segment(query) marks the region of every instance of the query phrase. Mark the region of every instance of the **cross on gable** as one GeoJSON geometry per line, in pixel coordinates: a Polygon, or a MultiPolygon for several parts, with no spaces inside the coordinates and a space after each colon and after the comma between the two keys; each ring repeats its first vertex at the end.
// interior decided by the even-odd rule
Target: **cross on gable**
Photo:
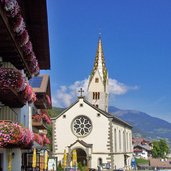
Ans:
{"type": "Polygon", "coordinates": [[[80,97],[84,97],[82,95],[84,91],[81,87],[80,90],[78,92],[80,93],[80,97]]]}

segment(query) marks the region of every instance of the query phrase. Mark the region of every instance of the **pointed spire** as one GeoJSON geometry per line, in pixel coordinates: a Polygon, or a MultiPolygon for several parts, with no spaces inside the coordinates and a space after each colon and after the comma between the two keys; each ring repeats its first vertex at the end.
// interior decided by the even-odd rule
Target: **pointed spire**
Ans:
{"type": "Polygon", "coordinates": [[[93,69],[90,80],[91,83],[91,80],[95,72],[96,71],[98,70],[100,74],[101,78],[102,79],[104,83],[106,83],[107,75],[107,70],[105,64],[104,55],[102,46],[102,42],[101,33],[99,33],[98,46],[97,48],[95,60],[93,69]]]}

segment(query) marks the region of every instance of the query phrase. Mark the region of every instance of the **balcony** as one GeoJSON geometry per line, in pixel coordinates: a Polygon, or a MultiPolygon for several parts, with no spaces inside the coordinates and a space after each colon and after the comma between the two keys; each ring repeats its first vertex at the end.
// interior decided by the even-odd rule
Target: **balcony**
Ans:
{"type": "Polygon", "coordinates": [[[0,148],[30,148],[28,147],[32,146],[33,140],[34,137],[32,136],[33,134],[29,129],[25,128],[18,124],[14,123],[10,121],[0,121],[0,130],[1,134],[0,139],[0,148]]]}
{"type": "Polygon", "coordinates": [[[32,126],[37,128],[38,130],[41,129],[47,129],[46,123],[45,123],[42,118],[40,121],[33,119],[32,120],[32,126]]]}
{"type": "Polygon", "coordinates": [[[22,73],[15,69],[9,68],[0,68],[0,101],[4,104],[10,107],[17,108],[19,108],[23,106],[28,102],[30,103],[36,100],[36,96],[31,87],[26,80],[22,73]]]}
{"type": "Polygon", "coordinates": [[[0,94],[0,101],[4,104],[10,107],[15,108],[13,107],[17,108],[20,108],[24,106],[25,104],[25,102],[23,96],[15,91],[14,89],[10,88],[6,88],[6,90],[5,88],[3,92],[1,89],[0,94]]]}
{"type": "Polygon", "coordinates": [[[34,104],[35,104],[36,108],[39,109],[48,109],[52,107],[50,95],[51,95],[50,88],[50,79],[48,75],[40,75],[36,77],[33,77],[33,78],[29,80],[30,85],[33,87],[33,90],[36,94],[37,99],[34,104]]]}
{"type": "Polygon", "coordinates": [[[45,94],[36,93],[36,96],[37,98],[34,104],[35,104],[35,106],[39,109],[46,109],[51,108],[51,103],[48,98],[50,98],[45,94]]]}
{"type": "Polygon", "coordinates": [[[32,126],[35,127],[40,130],[43,129],[47,129],[47,125],[50,124],[51,124],[51,120],[46,111],[40,111],[43,113],[37,114],[32,115],[32,126]]]}

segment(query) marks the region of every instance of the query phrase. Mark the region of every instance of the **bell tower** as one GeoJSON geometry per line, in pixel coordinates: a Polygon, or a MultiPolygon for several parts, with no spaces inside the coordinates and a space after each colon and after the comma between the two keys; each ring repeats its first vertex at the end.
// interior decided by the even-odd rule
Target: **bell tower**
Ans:
{"type": "Polygon", "coordinates": [[[88,90],[88,94],[87,99],[91,104],[107,112],[108,112],[108,78],[108,74],[105,63],[103,50],[102,45],[102,41],[101,36],[99,36],[98,43],[95,60],[93,69],[89,78],[88,90]]]}

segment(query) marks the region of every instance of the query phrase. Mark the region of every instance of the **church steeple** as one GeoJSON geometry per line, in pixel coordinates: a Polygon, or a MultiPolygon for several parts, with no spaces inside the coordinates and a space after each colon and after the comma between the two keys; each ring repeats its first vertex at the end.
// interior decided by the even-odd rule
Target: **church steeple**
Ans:
{"type": "Polygon", "coordinates": [[[90,78],[89,83],[90,85],[90,81],[91,82],[94,75],[97,70],[98,70],[99,73],[104,84],[104,86],[106,85],[107,77],[107,71],[105,63],[103,50],[102,43],[101,34],[99,34],[98,44],[97,48],[96,55],[94,63],[94,65],[90,78]]]}
{"type": "Polygon", "coordinates": [[[89,78],[88,91],[88,101],[94,105],[94,106],[98,107],[103,110],[106,111],[108,111],[108,75],[105,63],[104,55],[103,51],[101,35],[99,35],[98,44],[95,59],[93,69],[89,78]]]}

